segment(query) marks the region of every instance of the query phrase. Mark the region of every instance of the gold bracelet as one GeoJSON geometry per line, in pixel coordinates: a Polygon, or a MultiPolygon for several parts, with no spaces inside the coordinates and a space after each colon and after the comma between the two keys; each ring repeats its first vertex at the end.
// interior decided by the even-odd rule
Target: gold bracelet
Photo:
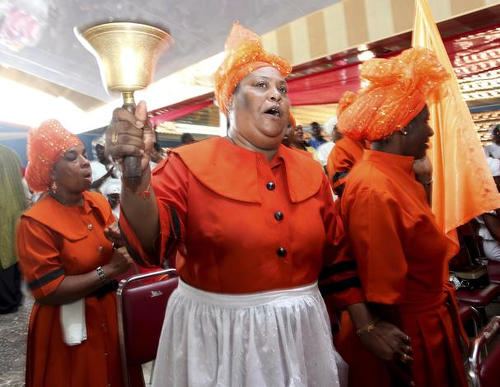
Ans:
{"type": "Polygon", "coordinates": [[[359,336],[360,336],[366,333],[369,333],[375,329],[377,322],[378,324],[378,319],[377,319],[370,321],[368,324],[356,330],[356,335],[359,336]]]}

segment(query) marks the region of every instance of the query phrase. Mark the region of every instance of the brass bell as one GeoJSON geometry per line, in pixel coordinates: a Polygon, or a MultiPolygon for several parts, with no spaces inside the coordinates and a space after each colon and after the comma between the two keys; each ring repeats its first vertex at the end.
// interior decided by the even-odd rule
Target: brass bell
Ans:
{"type": "MultiPolygon", "coordinates": [[[[90,27],[82,32],[75,28],[74,32],[79,40],[94,56],[98,63],[103,84],[108,92],[122,92],[124,103],[123,107],[131,112],[135,111],[134,91],[145,88],[151,83],[157,62],[162,53],[172,45],[173,41],[169,33],[161,29],[144,24],[129,22],[111,22],[90,27]]],[[[136,178],[141,176],[139,157],[130,156],[124,159],[124,178],[136,178]]]]}

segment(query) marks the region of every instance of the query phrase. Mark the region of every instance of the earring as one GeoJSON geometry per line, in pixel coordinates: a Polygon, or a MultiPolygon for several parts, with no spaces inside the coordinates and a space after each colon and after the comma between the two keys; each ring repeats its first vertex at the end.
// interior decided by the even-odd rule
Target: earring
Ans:
{"type": "Polygon", "coordinates": [[[404,130],[400,130],[401,134],[404,136],[408,135],[408,131],[404,130]]]}
{"type": "Polygon", "coordinates": [[[57,190],[58,186],[57,188],[57,184],[54,180],[51,185],[51,189],[50,187],[52,193],[55,194],[57,190]]]}

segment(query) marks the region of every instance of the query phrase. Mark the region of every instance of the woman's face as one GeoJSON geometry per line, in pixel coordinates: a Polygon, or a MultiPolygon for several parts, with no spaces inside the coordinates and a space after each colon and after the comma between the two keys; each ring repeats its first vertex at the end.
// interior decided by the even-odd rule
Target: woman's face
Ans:
{"type": "Polygon", "coordinates": [[[406,155],[415,157],[415,159],[419,159],[425,156],[426,152],[429,147],[428,142],[430,138],[434,133],[428,123],[429,117],[429,112],[426,105],[422,110],[410,123],[405,129],[409,133],[403,137],[404,154],[406,155]]]}
{"type": "Polygon", "coordinates": [[[59,160],[54,164],[52,178],[56,182],[57,190],[64,190],[73,193],[82,192],[90,188],[92,182],[91,175],[91,167],[86,155],[85,149],[83,145],[78,145],[67,150],[59,160]]]}
{"type": "Polygon", "coordinates": [[[268,150],[277,148],[281,142],[289,120],[289,112],[290,104],[287,92],[287,84],[279,71],[272,67],[263,67],[253,72],[241,81],[233,95],[230,112],[233,130],[235,130],[255,147],[268,150]]]}
{"type": "Polygon", "coordinates": [[[298,139],[296,140],[303,141],[304,139],[304,135],[302,125],[297,125],[295,131],[295,137],[298,139]]]}

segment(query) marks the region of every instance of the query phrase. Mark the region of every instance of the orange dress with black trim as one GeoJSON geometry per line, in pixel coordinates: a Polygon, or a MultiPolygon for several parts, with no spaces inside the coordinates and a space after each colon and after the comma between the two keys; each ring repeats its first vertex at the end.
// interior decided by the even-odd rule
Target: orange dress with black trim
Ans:
{"type": "MultiPolygon", "coordinates": [[[[413,158],[389,153],[367,150],[362,159],[350,172],[340,206],[342,218],[351,241],[366,302],[390,305],[396,309],[401,330],[410,336],[414,355],[412,370],[416,386],[467,386],[459,340],[466,340],[458,315],[456,300],[448,280],[448,262],[455,253],[456,248],[439,229],[427,201],[423,186],[415,180],[413,169],[413,158]]],[[[337,350],[349,364],[349,386],[373,386],[373,380],[377,380],[377,386],[390,386],[390,378],[384,364],[364,349],[355,332],[349,316],[344,313],[340,331],[335,340],[337,350]]]]}
{"type": "Polygon", "coordinates": [[[341,195],[344,188],[346,178],[356,162],[362,159],[363,153],[366,148],[362,142],[354,140],[346,136],[345,136],[336,142],[334,147],[330,153],[327,162],[326,168],[330,183],[336,194],[341,195]]]}
{"type": "MultiPolygon", "coordinates": [[[[104,229],[114,221],[110,206],[105,198],[98,193],[83,192],[84,202],[83,206],[70,207],[64,206],[48,195],[43,198],[23,214],[17,229],[17,245],[19,261],[26,282],[30,291],[37,300],[53,292],[67,276],[87,273],[109,262],[112,255],[112,246],[104,235],[104,229]]],[[[35,302],[30,317],[28,336],[26,371],[26,387],[58,387],[123,386],[119,349],[115,295],[114,291],[106,294],[101,298],[89,295],[85,300],[85,308],[87,339],[78,345],[68,346],[63,341],[59,306],[45,305],[35,302]]]]}
{"type": "Polygon", "coordinates": [[[210,292],[238,294],[283,289],[314,283],[322,272],[320,286],[337,307],[342,307],[362,300],[354,263],[345,252],[346,240],[342,224],[335,210],[329,185],[320,165],[303,153],[281,145],[275,157],[269,163],[264,155],[235,145],[225,138],[214,138],[174,149],[154,170],[152,182],[160,214],[161,234],[158,239],[160,254],[156,257],[146,256],[122,212],[120,225],[138,260],[155,264],[173,249],[177,249],[176,268],[181,278],[191,286],[210,292]]]}

